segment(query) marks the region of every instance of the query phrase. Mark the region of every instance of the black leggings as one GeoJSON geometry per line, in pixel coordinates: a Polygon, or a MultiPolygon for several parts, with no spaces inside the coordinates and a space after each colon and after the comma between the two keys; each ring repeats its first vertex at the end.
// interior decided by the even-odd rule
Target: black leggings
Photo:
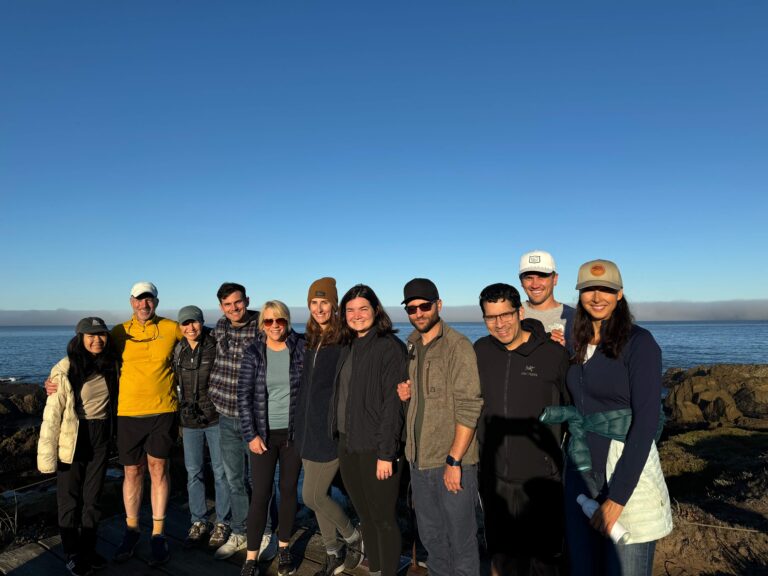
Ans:
{"type": "Polygon", "coordinates": [[[280,464],[279,482],[280,496],[278,519],[278,537],[280,541],[290,542],[297,505],[297,487],[301,466],[301,459],[295,444],[288,442],[288,430],[275,430],[270,432],[267,444],[268,450],[260,455],[249,451],[252,483],[252,495],[247,520],[247,548],[250,552],[259,550],[264,532],[269,502],[273,492],[273,481],[278,460],[280,464]]]}
{"type": "Polygon", "coordinates": [[[375,452],[352,453],[347,451],[345,435],[340,435],[338,447],[339,461],[342,479],[360,519],[365,549],[371,572],[381,571],[382,576],[396,576],[401,548],[401,535],[396,516],[396,508],[400,482],[401,466],[400,460],[393,463],[393,476],[384,480],[378,480],[376,476],[377,456],[375,452]]]}

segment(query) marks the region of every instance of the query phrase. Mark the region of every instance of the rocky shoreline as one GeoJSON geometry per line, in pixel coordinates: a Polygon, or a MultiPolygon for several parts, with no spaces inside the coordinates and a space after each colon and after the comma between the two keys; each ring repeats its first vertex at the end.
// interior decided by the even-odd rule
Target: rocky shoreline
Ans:
{"type": "MultiPolygon", "coordinates": [[[[747,575],[768,574],[768,365],[733,365],[720,364],[686,369],[669,369],[665,375],[663,384],[669,389],[664,404],[668,419],[659,449],[672,500],[675,525],[673,533],[658,543],[654,574],[680,576],[693,574],[712,575],[747,575]]],[[[1,383],[0,391],[0,492],[25,486],[43,478],[36,470],[36,447],[45,394],[40,386],[31,384],[1,383]]]]}

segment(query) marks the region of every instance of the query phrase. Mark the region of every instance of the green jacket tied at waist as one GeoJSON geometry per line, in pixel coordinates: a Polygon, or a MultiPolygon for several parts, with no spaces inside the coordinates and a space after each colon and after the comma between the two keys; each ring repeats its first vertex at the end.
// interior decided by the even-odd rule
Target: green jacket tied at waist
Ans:
{"type": "MultiPolygon", "coordinates": [[[[590,451],[586,441],[587,431],[616,440],[624,442],[632,421],[632,409],[628,408],[599,412],[587,415],[582,415],[575,406],[548,406],[539,418],[544,424],[556,424],[567,422],[570,439],[567,451],[570,460],[579,471],[591,470],[592,466],[590,451]]],[[[664,416],[662,408],[655,440],[658,441],[664,425],[664,416]]]]}

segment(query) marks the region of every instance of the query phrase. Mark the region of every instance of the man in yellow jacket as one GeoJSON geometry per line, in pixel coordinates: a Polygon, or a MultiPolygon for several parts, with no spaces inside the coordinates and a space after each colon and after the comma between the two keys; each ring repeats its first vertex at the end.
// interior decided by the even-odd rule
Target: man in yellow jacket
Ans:
{"type": "Polygon", "coordinates": [[[114,327],[112,332],[122,363],[119,382],[117,438],[119,459],[124,468],[123,494],[127,528],[122,541],[115,554],[115,560],[122,563],[131,557],[140,538],[139,519],[144,474],[148,467],[151,481],[151,500],[153,519],[150,566],[166,563],[170,556],[166,539],[163,532],[165,515],[169,494],[169,456],[178,434],[177,400],[172,370],[172,356],[176,342],[181,339],[181,330],[176,322],[156,315],[155,311],[159,302],[157,288],[150,282],[138,282],[131,288],[130,301],[133,312],[131,319],[114,327]]]}

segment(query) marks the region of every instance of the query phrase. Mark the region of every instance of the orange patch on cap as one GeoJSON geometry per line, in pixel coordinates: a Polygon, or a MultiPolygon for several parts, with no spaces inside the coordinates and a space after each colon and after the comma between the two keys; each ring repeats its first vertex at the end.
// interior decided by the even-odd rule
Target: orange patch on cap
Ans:
{"type": "Polygon", "coordinates": [[[604,275],[606,271],[604,266],[602,265],[595,265],[591,267],[590,271],[593,276],[600,276],[604,275]]]}

